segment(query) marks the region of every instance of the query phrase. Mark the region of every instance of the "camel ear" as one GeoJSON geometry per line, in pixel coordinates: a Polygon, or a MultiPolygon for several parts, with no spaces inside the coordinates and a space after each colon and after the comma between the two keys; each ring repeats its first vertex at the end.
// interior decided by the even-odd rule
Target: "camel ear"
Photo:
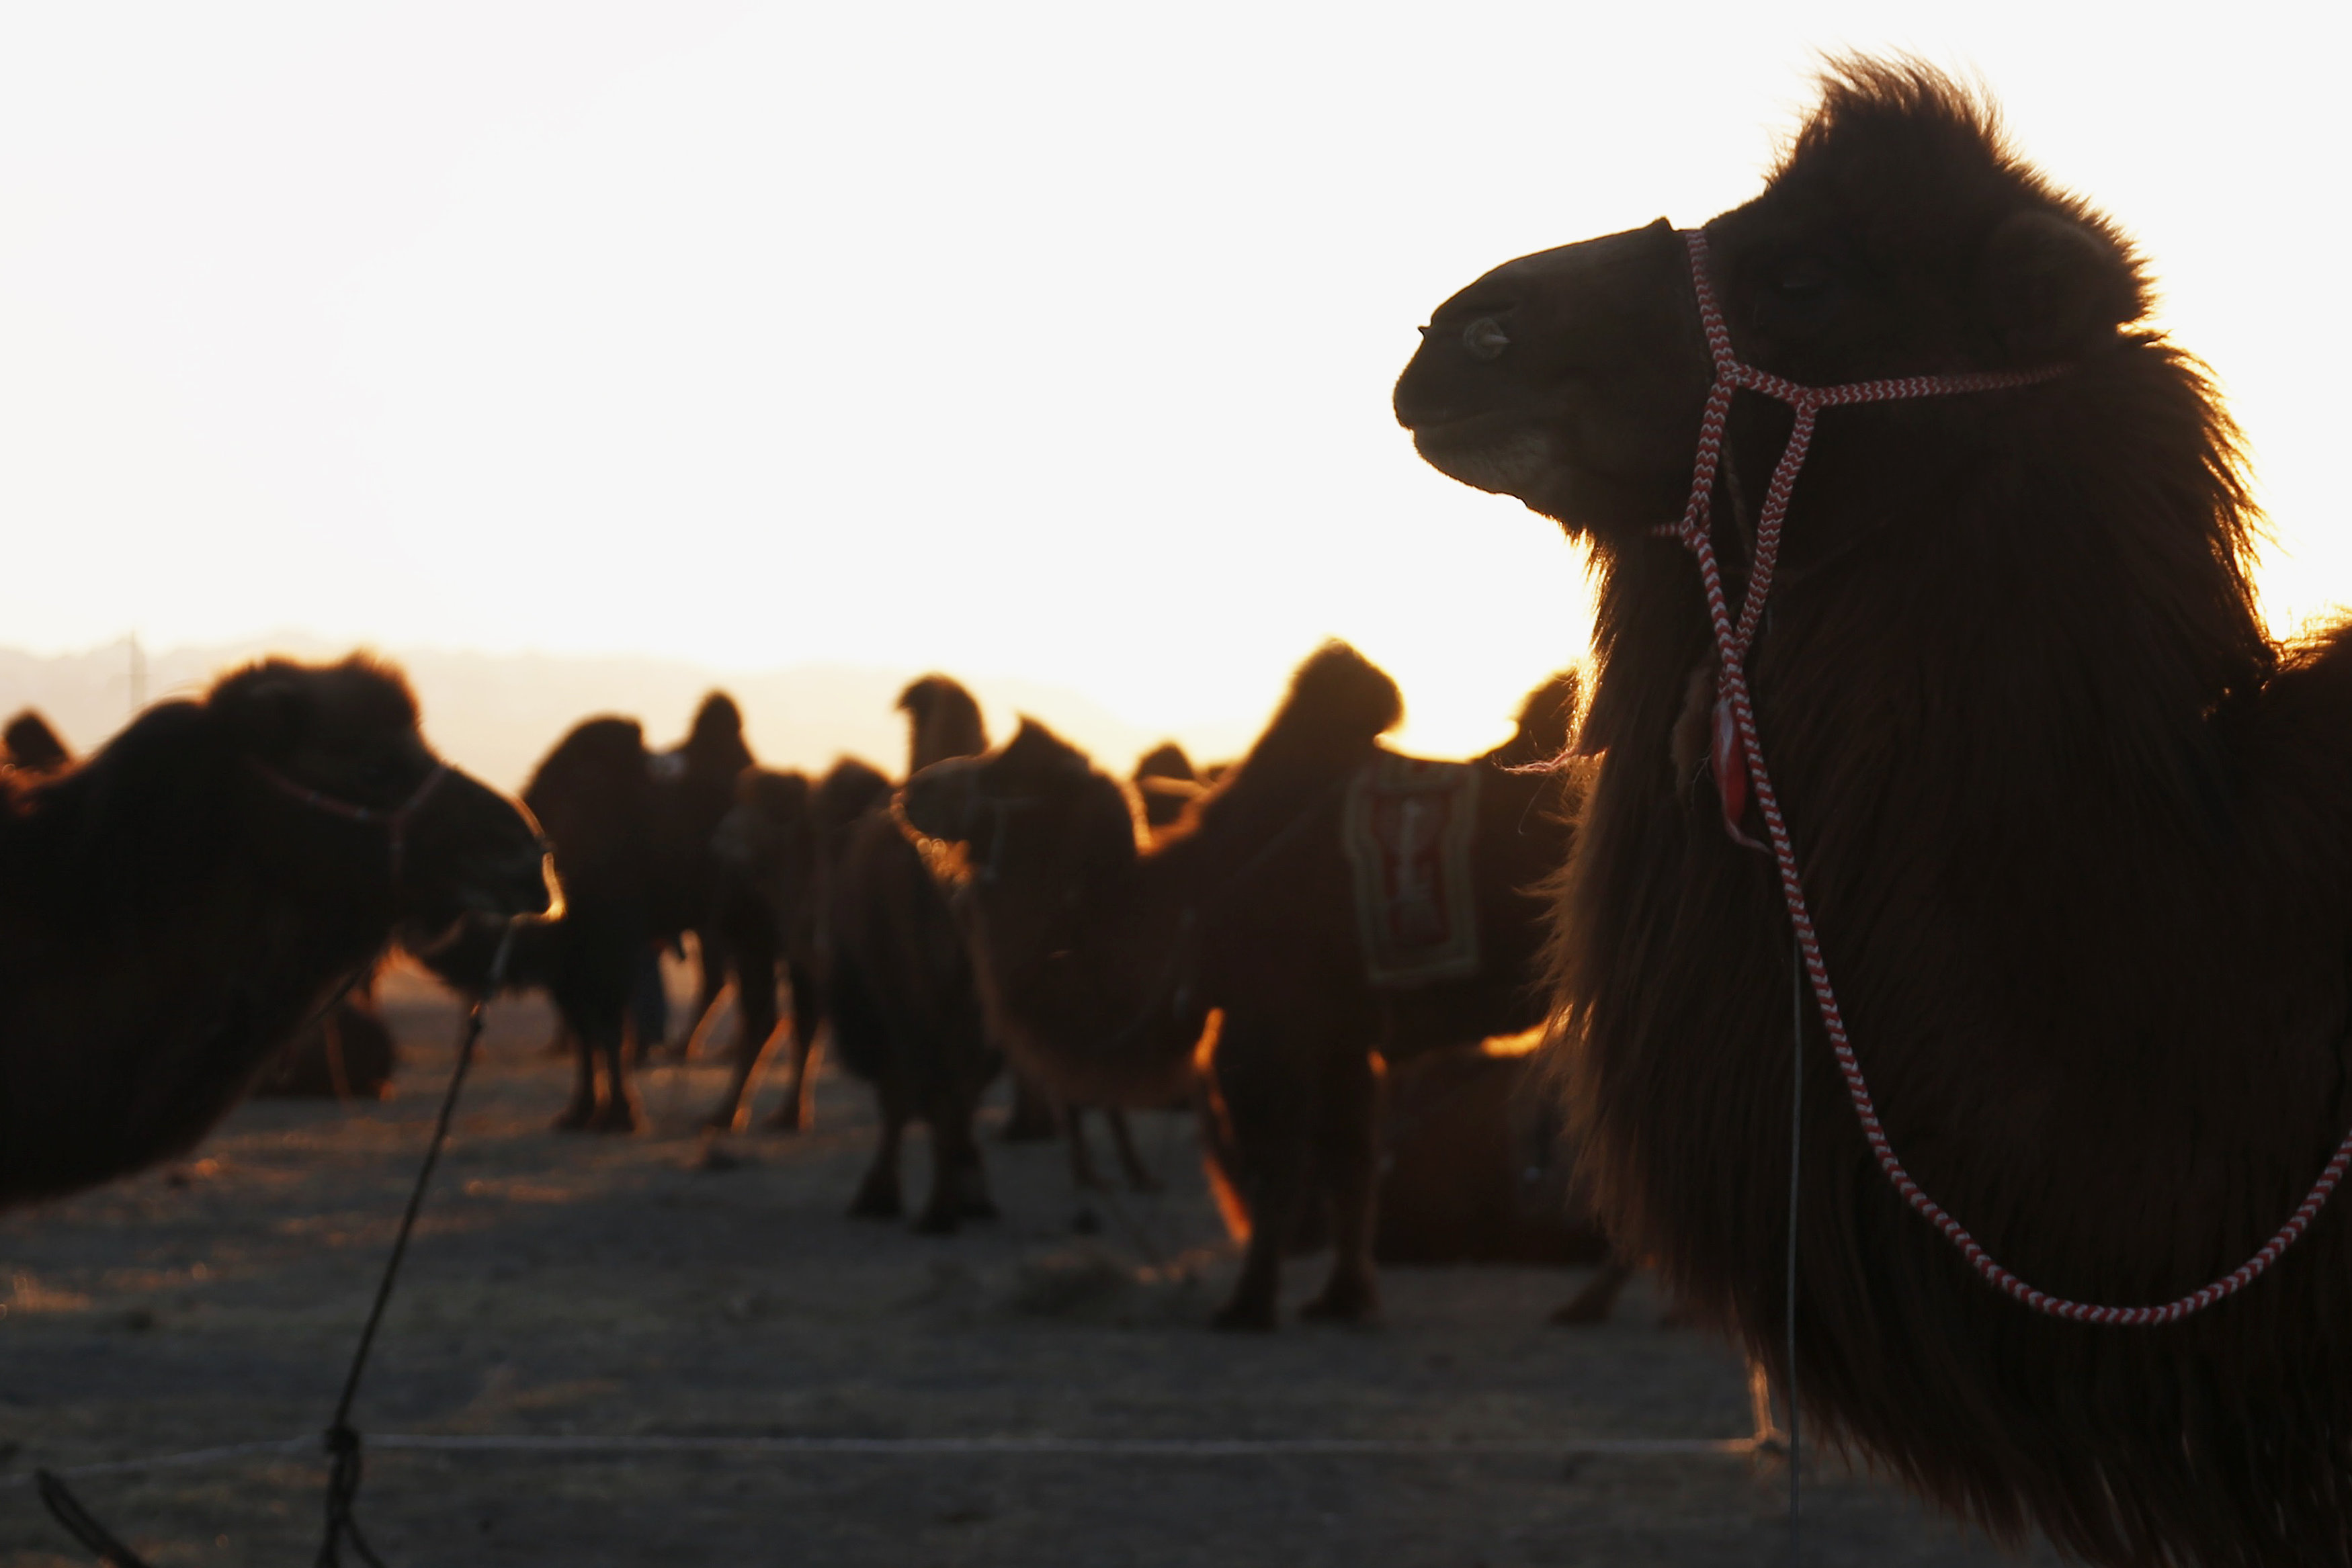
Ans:
{"type": "Polygon", "coordinates": [[[2033,209],[2006,218],[1988,241],[1980,267],[1980,297],[2003,350],[2021,359],[2049,358],[2083,350],[2145,313],[2138,283],[2131,264],[2106,236],[2053,212],[2033,209]]]}
{"type": "Polygon", "coordinates": [[[264,670],[232,683],[217,694],[215,702],[240,749],[257,755],[280,758],[294,748],[310,729],[314,705],[310,685],[293,674],[264,670]]]}

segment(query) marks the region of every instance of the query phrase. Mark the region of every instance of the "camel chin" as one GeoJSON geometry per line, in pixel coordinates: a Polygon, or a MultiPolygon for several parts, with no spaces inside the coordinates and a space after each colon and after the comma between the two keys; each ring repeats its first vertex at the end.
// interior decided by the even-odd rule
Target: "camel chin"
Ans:
{"type": "Polygon", "coordinates": [[[1415,449],[1432,466],[1450,477],[1484,492],[1509,496],[1535,506],[1538,496],[1558,486],[1560,466],[1552,440],[1541,429],[1523,424],[1498,427],[1491,417],[1446,423],[1413,432],[1415,449]]]}

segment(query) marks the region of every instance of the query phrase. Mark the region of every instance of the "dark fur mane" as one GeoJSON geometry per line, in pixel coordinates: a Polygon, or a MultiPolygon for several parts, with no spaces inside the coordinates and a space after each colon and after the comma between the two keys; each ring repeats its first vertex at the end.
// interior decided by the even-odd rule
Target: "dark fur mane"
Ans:
{"type": "MultiPolygon", "coordinates": [[[[1764,196],[1710,225],[1717,286],[1744,359],[1814,385],[1892,374],[2063,365],[2063,374],[2029,391],[1829,411],[1793,496],[1781,571],[1750,668],[1766,748],[1839,995],[1891,1137],[1920,1182],[2007,1264],[2042,1288],[2102,1302],[2161,1302],[2236,1266],[2291,1210],[2347,1124],[2352,652],[2341,636],[2284,655],[2263,632],[2248,570],[2256,530],[2233,427],[2201,365],[2146,326],[2146,271],[2116,227],[2016,160],[1985,104],[1919,67],[1840,61],[1764,196]],[[1855,282],[1850,309],[1801,330],[1775,325],[1772,270],[1791,256],[1826,257],[1855,282]]],[[[2032,1317],[1983,1287],[1878,1176],[1808,1009],[1797,1373],[1811,1419],[2011,1541],[2037,1525],[2071,1553],[2129,1564],[2352,1561],[2351,1357],[2339,1348],[2352,1215],[2327,1214],[2272,1276],[2210,1315],[2167,1329],[2082,1329],[2032,1317]]],[[[1708,780],[1675,746],[1678,716],[1704,716],[1713,654],[1688,559],[1675,543],[1626,534],[1599,548],[1598,682],[1584,745],[1608,753],[1565,890],[1554,949],[1572,1095],[1612,1233],[1662,1257],[1671,1285],[1781,1377],[1791,982],[1788,923],[1766,862],[1727,842],[1708,780]]],[[[1748,497],[1762,496],[1790,423],[1785,409],[1743,396],[1730,417],[1727,465],[1748,497]]],[[[1736,601],[1743,560],[1726,486],[1716,519],[1736,601]]]]}

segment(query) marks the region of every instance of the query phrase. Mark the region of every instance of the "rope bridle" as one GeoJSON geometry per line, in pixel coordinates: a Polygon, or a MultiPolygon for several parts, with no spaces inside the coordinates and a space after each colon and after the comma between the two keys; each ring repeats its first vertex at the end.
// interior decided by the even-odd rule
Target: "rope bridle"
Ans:
{"type": "Polygon", "coordinates": [[[1701,423],[1691,492],[1680,524],[1658,530],[1689,549],[1698,567],[1718,659],[1712,758],[1725,826],[1736,840],[1761,850],[1739,828],[1750,789],[1766,828],[1807,980],[1851,1102],[1878,1166],[1909,1206],[1937,1228],[1988,1283],[2032,1311],[2074,1322],[2135,1326],[2172,1322],[2214,1305],[2252,1283],[2304,1234],[2352,1165],[2352,1133],[2347,1134],[2293,1215],[2252,1257],[2232,1271],[2167,1304],[2122,1308],[2079,1302],[2037,1290],[1995,1260],[1961,1223],[1922,1190],[1894,1151],[1847,1033],[1807,905],[1800,868],[1764,758],[1745,665],[1771,585],[1784,513],[1822,408],[2020,388],[2040,384],[2064,373],[2064,366],[2021,371],[1900,378],[1817,387],[1797,384],[1745,364],[1736,355],[1711,284],[1705,230],[1684,235],[1714,375],[1701,423]],[[1746,591],[1736,621],[1730,613],[1711,537],[1711,496],[1721,460],[1727,417],[1734,394],[1743,387],[1788,404],[1796,416],[1759,516],[1746,591]]]}
{"type": "Polygon", "coordinates": [[[404,866],[406,830],[417,810],[451,771],[446,764],[436,763],[402,804],[390,808],[371,807],[346,800],[300,782],[254,758],[247,761],[257,776],[281,792],[315,810],[357,823],[383,826],[387,831],[391,883],[396,890],[400,885],[404,866]]]}

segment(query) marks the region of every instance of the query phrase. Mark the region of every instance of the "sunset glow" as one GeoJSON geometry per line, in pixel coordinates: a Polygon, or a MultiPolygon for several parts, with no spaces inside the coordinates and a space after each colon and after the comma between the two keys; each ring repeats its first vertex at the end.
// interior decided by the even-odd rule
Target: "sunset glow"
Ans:
{"type": "Polygon", "coordinates": [[[2325,39],[2258,16],[2222,33],[2023,5],[1811,5],[1768,7],[1276,7],[553,5],[18,9],[0,32],[0,489],[16,553],[0,589],[0,645],[59,652],[139,632],[152,648],[292,630],[383,645],[651,653],[746,670],[840,662],[1049,682],[1173,734],[1255,722],[1309,647],[1343,634],[1399,677],[1416,747],[1461,752],[1497,738],[1520,692],[1586,648],[1581,565],[1550,525],[1428,471],[1388,414],[1389,388],[1434,303],[1507,256],[1664,215],[1693,223],[1752,193],[1823,49],[1902,47],[1983,78],[2032,159],[2118,216],[2156,262],[2168,327],[2215,367],[2246,429],[2277,538],[2262,585],[2282,628],[2352,599],[2335,455],[2351,404],[2319,326],[2329,280],[2296,262],[2341,253],[2332,179],[2346,150],[2325,39]]]}

